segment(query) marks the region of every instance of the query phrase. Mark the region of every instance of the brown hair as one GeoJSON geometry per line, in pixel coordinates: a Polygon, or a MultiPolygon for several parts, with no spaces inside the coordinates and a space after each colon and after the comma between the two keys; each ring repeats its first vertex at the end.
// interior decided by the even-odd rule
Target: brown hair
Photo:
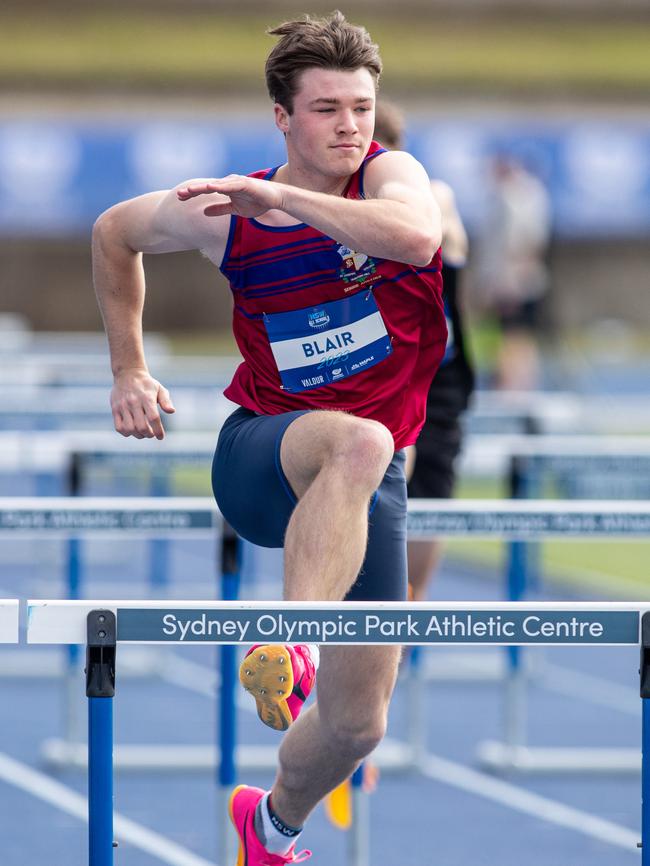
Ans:
{"type": "Polygon", "coordinates": [[[382,64],[377,44],[373,43],[367,30],[361,26],[350,24],[340,11],[336,10],[326,18],[317,19],[306,16],[298,20],[289,21],[269,30],[268,34],[281,37],[268,57],[265,67],[266,82],[270,98],[284,107],[291,114],[293,110],[293,99],[298,89],[298,78],[305,69],[315,67],[329,69],[354,71],[363,67],[367,68],[377,83],[382,70],[382,64]]]}
{"type": "Polygon", "coordinates": [[[404,128],[404,118],[402,113],[393,103],[382,101],[377,102],[375,108],[375,125],[373,137],[376,141],[391,150],[400,150],[403,148],[404,128]]]}

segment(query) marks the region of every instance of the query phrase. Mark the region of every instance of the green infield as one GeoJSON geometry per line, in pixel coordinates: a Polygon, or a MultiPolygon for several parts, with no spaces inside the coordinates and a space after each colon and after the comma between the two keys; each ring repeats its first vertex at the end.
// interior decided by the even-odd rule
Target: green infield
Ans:
{"type": "MultiPolygon", "coordinates": [[[[0,86],[55,88],[62,85],[81,89],[180,90],[195,89],[216,94],[253,93],[264,96],[262,64],[273,42],[264,29],[280,20],[278,15],[237,15],[186,11],[179,15],[160,7],[154,15],[144,10],[108,9],[40,10],[37,17],[29,8],[0,12],[0,86]]],[[[458,22],[446,21],[433,13],[414,18],[381,16],[370,11],[360,17],[381,47],[386,69],[385,85],[390,90],[411,92],[415,86],[420,94],[465,87],[476,91],[539,92],[639,96],[650,85],[650,29],[631,22],[598,21],[517,20],[497,22],[479,17],[458,22]]]]}

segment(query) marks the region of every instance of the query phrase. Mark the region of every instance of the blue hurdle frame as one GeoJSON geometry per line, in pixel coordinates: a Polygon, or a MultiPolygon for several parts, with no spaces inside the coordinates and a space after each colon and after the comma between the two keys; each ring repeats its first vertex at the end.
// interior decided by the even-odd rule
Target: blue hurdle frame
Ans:
{"type": "Polygon", "coordinates": [[[86,675],[86,693],[88,700],[88,780],[89,828],[89,866],[113,866],[113,852],[116,845],[113,838],[113,700],[115,692],[116,632],[116,618],[114,612],[107,610],[97,610],[89,612],[87,620],[86,675]]]}

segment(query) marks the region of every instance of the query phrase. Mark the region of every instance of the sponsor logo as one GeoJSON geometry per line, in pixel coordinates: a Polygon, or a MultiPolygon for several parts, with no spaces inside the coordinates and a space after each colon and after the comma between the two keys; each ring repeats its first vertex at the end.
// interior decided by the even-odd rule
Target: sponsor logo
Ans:
{"type": "Polygon", "coordinates": [[[330,321],[330,316],[322,309],[314,309],[312,312],[308,313],[308,323],[311,328],[316,329],[320,329],[326,327],[330,321]]]}
{"type": "Polygon", "coordinates": [[[313,376],[315,377],[301,379],[301,381],[303,388],[308,388],[316,386],[321,385],[325,382],[325,377],[321,375],[322,376],[313,376]]]}
{"type": "Polygon", "coordinates": [[[370,362],[374,361],[374,354],[356,363],[352,364],[351,369],[353,371],[357,370],[365,366],[370,362]]]}

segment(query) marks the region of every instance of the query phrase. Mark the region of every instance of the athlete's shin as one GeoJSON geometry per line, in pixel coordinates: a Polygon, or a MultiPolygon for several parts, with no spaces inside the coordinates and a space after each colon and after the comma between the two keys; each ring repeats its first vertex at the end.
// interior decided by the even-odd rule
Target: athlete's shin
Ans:
{"type": "Polygon", "coordinates": [[[400,648],[391,647],[323,647],[318,682],[318,703],[298,719],[284,737],[280,750],[280,766],[273,792],[274,807],[283,820],[293,826],[301,826],[317,803],[332,790],[351,775],[361,761],[373,751],[384,735],[389,701],[394,687],[400,648]]]}

